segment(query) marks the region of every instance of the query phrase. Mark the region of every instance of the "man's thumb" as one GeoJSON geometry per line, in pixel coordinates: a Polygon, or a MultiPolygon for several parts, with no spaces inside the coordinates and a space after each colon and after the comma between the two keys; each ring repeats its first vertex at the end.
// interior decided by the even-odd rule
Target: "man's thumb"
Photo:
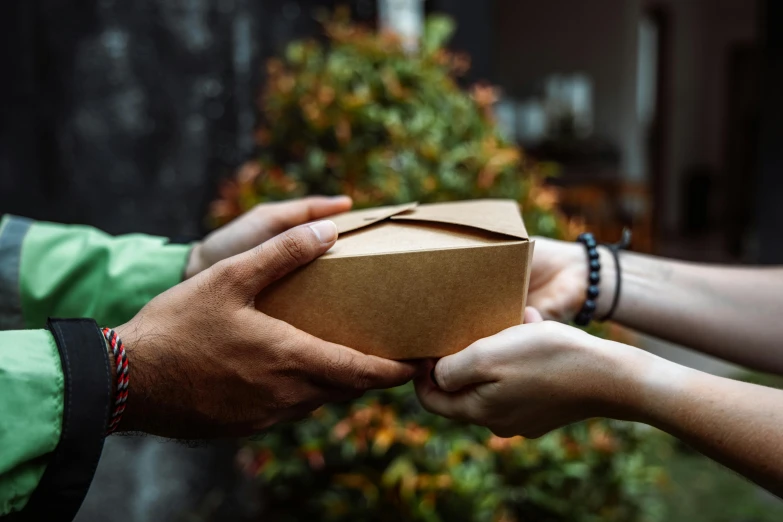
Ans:
{"type": "Polygon", "coordinates": [[[338,235],[336,225],[331,221],[320,221],[293,228],[269,240],[255,248],[231,259],[228,266],[229,276],[254,295],[273,282],[300,267],[309,263],[327,251],[334,245],[338,235]]]}

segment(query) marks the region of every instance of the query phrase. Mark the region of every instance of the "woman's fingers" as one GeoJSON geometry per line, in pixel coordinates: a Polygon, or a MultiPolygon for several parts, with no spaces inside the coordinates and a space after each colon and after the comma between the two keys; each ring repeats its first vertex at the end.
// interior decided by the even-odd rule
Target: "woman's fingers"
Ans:
{"type": "Polygon", "coordinates": [[[468,394],[460,393],[447,393],[440,389],[432,380],[430,374],[426,374],[418,377],[414,380],[416,392],[420,402],[425,409],[430,412],[450,419],[470,421],[470,417],[469,412],[475,410],[470,404],[472,399],[468,394]]]}
{"type": "Polygon", "coordinates": [[[523,323],[526,324],[534,323],[543,322],[543,318],[541,313],[536,308],[532,307],[526,307],[524,313],[523,323]]]}

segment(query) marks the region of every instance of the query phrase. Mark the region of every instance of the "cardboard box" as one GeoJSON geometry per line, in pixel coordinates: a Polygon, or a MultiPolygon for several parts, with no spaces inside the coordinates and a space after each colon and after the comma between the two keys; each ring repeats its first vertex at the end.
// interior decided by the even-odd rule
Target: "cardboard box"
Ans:
{"type": "Polygon", "coordinates": [[[410,204],[350,212],[331,218],[337,225],[341,237],[328,253],[265,290],[256,301],[260,310],[320,338],[348,346],[367,353],[397,360],[444,356],[463,349],[475,341],[520,323],[523,316],[533,250],[519,212],[517,203],[510,200],[477,200],[425,205],[410,204]]]}

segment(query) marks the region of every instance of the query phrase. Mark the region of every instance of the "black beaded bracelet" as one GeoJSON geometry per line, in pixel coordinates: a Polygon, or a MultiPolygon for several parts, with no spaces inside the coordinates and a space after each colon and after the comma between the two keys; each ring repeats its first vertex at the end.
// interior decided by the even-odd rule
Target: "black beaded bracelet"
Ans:
{"type": "MultiPolygon", "coordinates": [[[[576,240],[585,246],[587,253],[589,270],[588,275],[588,285],[586,293],[586,299],[580,311],[574,319],[574,323],[579,326],[587,326],[592,321],[597,308],[597,302],[600,291],[600,272],[601,266],[597,249],[598,245],[592,233],[583,233],[576,240]]],[[[631,238],[631,231],[624,228],[621,241],[615,244],[603,244],[599,245],[608,248],[615,262],[616,281],[614,294],[610,308],[606,315],[598,320],[602,322],[611,319],[619,303],[622,279],[619,257],[619,251],[626,249],[630,246],[631,238]]]]}
{"type": "Polygon", "coordinates": [[[574,323],[579,326],[587,326],[592,320],[597,307],[597,300],[600,293],[600,272],[601,266],[597,249],[598,245],[592,233],[582,233],[576,240],[584,245],[587,253],[589,270],[588,277],[588,285],[586,293],[586,299],[580,311],[574,319],[574,323]]]}

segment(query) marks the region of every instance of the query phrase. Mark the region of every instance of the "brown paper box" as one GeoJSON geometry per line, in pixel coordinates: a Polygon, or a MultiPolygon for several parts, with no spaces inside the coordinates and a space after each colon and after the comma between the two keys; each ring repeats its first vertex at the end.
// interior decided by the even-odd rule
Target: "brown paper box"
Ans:
{"type": "Polygon", "coordinates": [[[256,301],[260,310],[320,338],[354,348],[363,352],[393,359],[439,357],[459,351],[479,339],[520,323],[523,315],[533,249],[515,202],[510,200],[478,200],[426,205],[409,204],[350,212],[331,218],[337,225],[341,237],[328,253],[268,288],[256,301]]]}

